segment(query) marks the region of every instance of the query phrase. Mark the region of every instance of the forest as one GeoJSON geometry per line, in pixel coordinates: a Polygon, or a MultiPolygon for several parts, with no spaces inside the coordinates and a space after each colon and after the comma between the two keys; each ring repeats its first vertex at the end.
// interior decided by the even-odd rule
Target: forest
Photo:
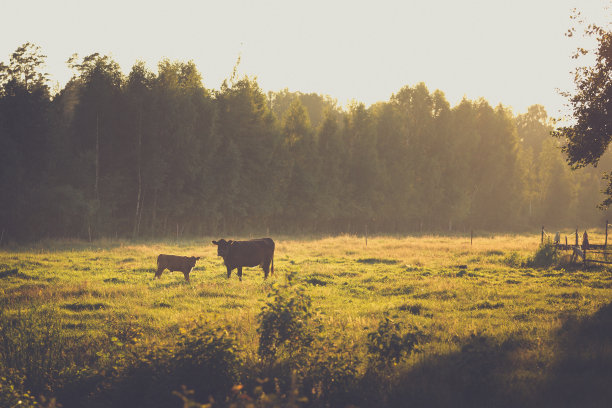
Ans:
{"type": "MultiPolygon", "coordinates": [[[[0,243],[36,241],[49,238],[94,239],[112,237],[136,239],[247,234],[362,234],[367,227],[371,233],[463,232],[471,230],[519,232],[548,227],[582,227],[603,224],[607,214],[596,207],[603,201],[601,174],[597,168],[570,170],[560,149],[561,141],[550,136],[556,124],[541,105],[533,104],[526,113],[517,114],[503,105],[493,107],[485,100],[464,100],[452,107],[441,90],[430,91],[424,83],[401,87],[389,100],[368,106],[356,101],[343,108],[331,96],[287,90],[264,92],[255,78],[231,73],[218,90],[206,88],[204,77],[193,62],[160,60],[156,73],[138,60],[126,75],[111,57],[95,53],[81,58],[75,54],[67,61],[74,74],[65,87],[51,86],[42,48],[25,42],[0,67],[0,243]]],[[[612,168],[612,159],[606,154],[599,163],[604,168],[612,168]]]]}

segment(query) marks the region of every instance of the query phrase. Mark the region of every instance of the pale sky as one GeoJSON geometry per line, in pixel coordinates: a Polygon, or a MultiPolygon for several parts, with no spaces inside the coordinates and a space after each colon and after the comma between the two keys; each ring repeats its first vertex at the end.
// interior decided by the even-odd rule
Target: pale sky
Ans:
{"type": "Polygon", "coordinates": [[[153,72],[162,58],[195,62],[208,89],[218,89],[225,78],[229,78],[237,58],[242,55],[238,73],[256,77],[264,92],[285,89],[329,95],[343,105],[353,100],[369,104],[387,100],[404,86],[424,82],[430,90],[441,89],[453,107],[465,96],[470,99],[486,98],[493,106],[501,103],[512,108],[516,114],[525,112],[528,106],[538,103],[545,106],[550,116],[560,117],[565,101],[555,89],[572,90],[571,72],[575,62],[570,58],[580,41],[563,35],[571,25],[570,14],[574,6],[582,11],[587,20],[602,24],[612,21],[610,0],[431,0],[413,1],[363,0],[224,0],[214,1],[176,0],[172,1],[0,0],[0,61],[8,62],[11,53],[20,45],[29,41],[41,46],[53,81],[63,86],[72,74],[65,62],[75,52],[82,57],[95,52],[111,55],[127,74],[136,60],[144,60],[153,72]]]}

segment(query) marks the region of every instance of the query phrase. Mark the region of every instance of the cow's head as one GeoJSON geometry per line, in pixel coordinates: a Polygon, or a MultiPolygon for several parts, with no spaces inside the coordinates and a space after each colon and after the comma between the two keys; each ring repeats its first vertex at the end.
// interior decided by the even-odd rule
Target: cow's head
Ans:
{"type": "Polygon", "coordinates": [[[195,267],[196,261],[200,259],[200,257],[196,257],[192,256],[188,258],[189,265],[191,268],[195,267]]]}
{"type": "Polygon", "coordinates": [[[225,257],[227,254],[230,246],[233,241],[231,240],[226,241],[225,239],[221,239],[218,241],[212,241],[213,244],[218,246],[218,253],[217,251],[218,256],[225,257]]]}

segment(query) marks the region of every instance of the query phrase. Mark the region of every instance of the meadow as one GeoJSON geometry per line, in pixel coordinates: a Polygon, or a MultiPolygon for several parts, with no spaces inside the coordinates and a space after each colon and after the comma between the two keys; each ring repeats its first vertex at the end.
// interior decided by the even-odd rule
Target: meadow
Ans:
{"type": "MultiPolygon", "coordinates": [[[[265,281],[261,268],[246,268],[241,283],[234,272],[229,280],[210,237],[190,241],[133,243],[107,240],[93,242],[55,241],[0,250],[0,405],[81,407],[242,406],[441,406],[608,406],[612,393],[612,272],[605,267],[570,265],[564,257],[553,257],[549,266],[533,262],[540,243],[540,235],[489,235],[474,237],[450,236],[368,237],[344,236],[316,238],[276,237],[275,274],[265,281]],[[180,272],[164,272],[160,279],[154,279],[156,256],[161,253],[201,257],[187,283],[180,272]]],[[[592,231],[591,242],[603,242],[602,234],[592,231]]]]}

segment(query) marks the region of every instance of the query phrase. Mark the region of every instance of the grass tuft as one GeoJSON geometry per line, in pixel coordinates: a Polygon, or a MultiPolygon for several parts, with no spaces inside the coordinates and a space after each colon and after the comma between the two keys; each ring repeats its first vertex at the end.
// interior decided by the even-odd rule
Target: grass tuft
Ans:
{"type": "Polygon", "coordinates": [[[22,279],[26,280],[33,279],[32,277],[26,274],[22,273],[17,269],[11,269],[4,271],[0,272],[0,279],[3,278],[13,277],[15,278],[22,279]]]}
{"type": "Polygon", "coordinates": [[[61,308],[75,312],[90,311],[96,311],[108,308],[109,306],[103,303],[84,303],[76,302],[74,303],[66,304],[61,306],[61,308]]]}
{"type": "Polygon", "coordinates": [[[370,258],[364,258],[362,259],[357,259],[356,262],[364,264],[368,264],[371,265],[376,264],[380,264],[391,265],[398,264],[400,261],[393,259],[370,258]]]}

